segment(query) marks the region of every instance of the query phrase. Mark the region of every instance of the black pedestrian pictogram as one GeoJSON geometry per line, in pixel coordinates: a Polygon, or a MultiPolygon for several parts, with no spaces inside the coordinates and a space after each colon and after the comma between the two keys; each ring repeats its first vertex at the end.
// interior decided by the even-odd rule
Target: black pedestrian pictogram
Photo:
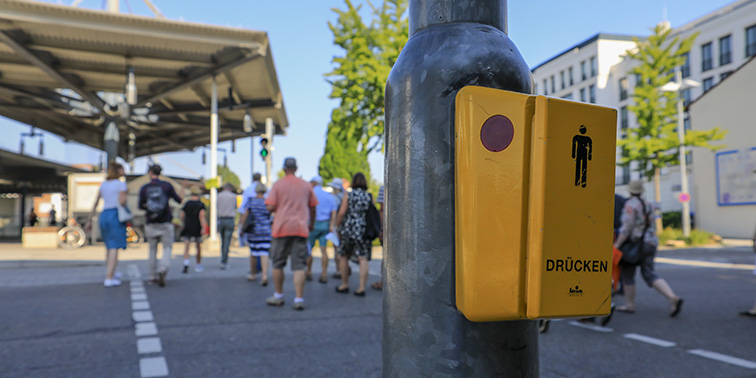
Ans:
{"type": "Polygon", "coordinates": [[[586,125],[581,125],[579,130],[580,134],[574,136],[572,143],[572,157],[576,162],[575,185],[585,188],[587,184],[587,175],[588,161],[592,160],[592,141],[590,137],[584,135],[587,131],[586,125]]]}

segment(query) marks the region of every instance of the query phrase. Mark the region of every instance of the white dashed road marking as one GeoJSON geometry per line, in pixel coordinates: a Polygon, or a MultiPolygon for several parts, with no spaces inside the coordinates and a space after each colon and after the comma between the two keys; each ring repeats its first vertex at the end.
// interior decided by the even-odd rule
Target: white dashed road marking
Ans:
{"type": "Polygon", "coordinates": [[[576,321],[571,321],[567,323],[573,326],[574,326],[591,330],[598,332],[607,333],[611,333],[614,331],[612,328],[604,327],[596,325],[587,324],[576,321]]]}
{"type": "MultiPolygon", "coordinates": [[[[137,337],[137,351],[139,355],[159,354],[163,352],[161,340],[158,336],[158,331],[143,284],[139,279],[141,275],[138,268],[135,264],[131,264],[127,269],[132,280],[131,285],[132,315],[135,325],[135,334],[137,337]]],[[[151,377],[166,377],[169,373],[167,363],[164,356],[142,357],[139,362],[140,374],[142,378],[151,377]]]]}
{"type": "Polygon", "coordinates": [[[161,357],[142,358],[140,361],[140,371],[141,377],[145,378],[150,377],[161,377],[168,376],[168,369],[167,364],[165,358],[161,356],[161,357]]]}
{"type": "Polygon", "coordinates": [[[662,347],[667,348],[673,347],[677,345],[676,343],[647,336],[642,335],[633,333],[629,333],[624,335],[625,338],[631,339],[642,342],[662,347]]]}
{"type": "Polygon", "coordinates": [[[749,369],[756,369],[756,362],[725,355],[718,353],[701,349],[697,349],[693,350],[689,350],[688,353],[696,355],[702,357],[738,366],[749,369]]]}

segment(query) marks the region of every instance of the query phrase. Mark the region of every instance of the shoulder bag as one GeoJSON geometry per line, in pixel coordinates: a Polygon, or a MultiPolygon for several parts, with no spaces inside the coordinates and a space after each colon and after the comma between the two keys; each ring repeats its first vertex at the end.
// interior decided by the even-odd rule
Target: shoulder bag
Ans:
{"type": "Polygon", "coordinates": [[[627,265],[638,265],[643,257],[644,257],[645,235],[650,225],[649,215],[646,209],[645,203],[642,199],[638,198],[641,202],[643,208],[645,225],[644,229],[640,238],[635,240],[628,239],[619,248],[623,254],[620,263],[627,265]]]}

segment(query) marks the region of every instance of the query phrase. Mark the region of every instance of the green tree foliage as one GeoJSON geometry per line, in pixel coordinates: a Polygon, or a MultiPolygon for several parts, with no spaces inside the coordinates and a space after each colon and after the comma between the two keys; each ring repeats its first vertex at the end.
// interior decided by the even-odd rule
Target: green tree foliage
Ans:
{"type": "Polygon", "coordinates": [[[241,189],[241,182],[237,174],[236,174],[227,167],[221,166],[223,165],[218,165],[218,174],[222,179],[223,184],[227,183],[231,183],[237,189],[241,189]]]}
{"type": "Polygon", "coordinates": [[[328,129],[325,151],[320,163],[320,174],[326,181],[336,177],[349,177],[360,171],[370,178],[369,165],[367,159],[369,153],[383,147],[384,121],[384,89],[390,70],[408,39],[407,0],[384,0],[379,8],[367,1],[372,10],[370,24],[364,21],[360,13],[362,5],[355,6],[351,0],[345,0],[346,9],[332,9],[338,15],[336,23],[328,23],[334,37],[334,43],[344,50],[344,55],[333,57],[334,69],[325,75],[332,88],[330,98],[339,99],[339,106],[333,110],[328,129]]]}
{"type": "MultiPolygon", "coordinates": [[[[671,29],[663,23],[652,29],[652,34],[645,41],[635,40],[638,49],[628,52],[628,57],[641,63],[629,72],[638,76],[642,85],[637,85],[632,96],[635,103],[628,107],[635,115],[638,123],[638,127],[628,129],[626,138],[619,140],[618,145],[623,151],[620,165],[628,165],[634,161],[638,163],[637,170],[649,178],[653,176],[658,179],[659,169],[670,166],[679,165],[679,152],[680,144],[677,129],[677,93],[661,91],[660,87],[674,79],[676,69],[684,64],[686,59],[685,54],[689,52],[698,34],[680,40],[678,36],[669,40],[671,29]]],[[[709,142],[723,139],[726,133],[718,128],[710,130],[686,130],[684,145],[694,147],[703,147],[715,150],[723,146],[713,146],[709,142]]]]}

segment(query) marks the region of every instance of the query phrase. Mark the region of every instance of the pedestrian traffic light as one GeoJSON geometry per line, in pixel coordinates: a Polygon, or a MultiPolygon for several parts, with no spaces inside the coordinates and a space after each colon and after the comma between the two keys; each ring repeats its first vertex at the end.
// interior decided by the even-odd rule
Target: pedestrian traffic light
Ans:
{"type": "Polygon", "coordinates": [[[268,148],[267,150],[268,142],[268,138],[264,136],[260,139],[261,150],[260,151],[260,155],[264,161],[267,158],[269,154],[268,148]]]}
{"type": "Polygon", "coordinates": [[[605,315],[610,311],[614,178],[616,147],[616,110],[577,102],[472,86],[460,90],[456,98],[455,142],[456,306],[470,321],[487,321],[605,315]]]}

